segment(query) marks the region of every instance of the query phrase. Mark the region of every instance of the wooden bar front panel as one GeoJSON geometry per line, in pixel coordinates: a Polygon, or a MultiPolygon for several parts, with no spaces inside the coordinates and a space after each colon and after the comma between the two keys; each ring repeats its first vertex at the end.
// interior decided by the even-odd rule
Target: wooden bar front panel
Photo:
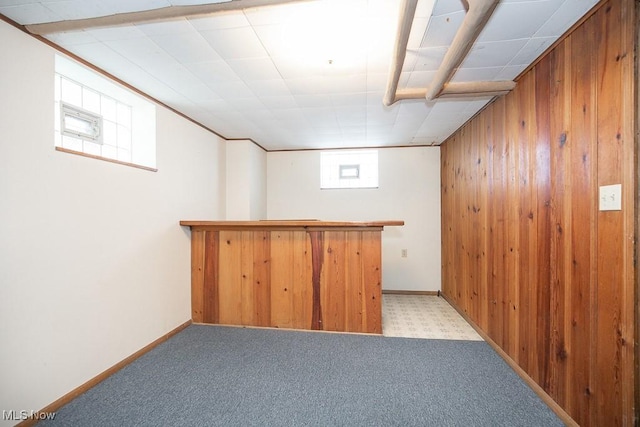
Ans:
{"type": "Polygon", "coordinates": [[[316,330],[382,333],[381,307],[381,228],[372,229],[351,229],[311,230],[301,229],[251,230],[215,230],[194,228],[192,235],[192,316],[194,322],[316,330]]]}

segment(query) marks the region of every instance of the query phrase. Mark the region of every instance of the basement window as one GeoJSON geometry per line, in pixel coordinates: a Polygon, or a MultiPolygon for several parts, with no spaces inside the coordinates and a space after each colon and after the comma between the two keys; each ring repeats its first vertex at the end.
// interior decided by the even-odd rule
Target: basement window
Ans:
{"type": "Polygon", "coordinates": [[[55,69],[55,125],[54,134],[56,150],[155,171],[156,161],[156,140],[155,105],[144,98],[76,62],[56,54],[55,69]]]}
{"type": "Polygon", "coordinates": [[[60,125],[62,134],[65,135],[101,144],[102,142],[102,116],[86,111],[63,102],[60,103],[61,111],[61,121],[60,125]]]}
{"type": "Polygon", "coordinates": [[[329,151],[321,152],[321,189],[375,188],[378,188],[378,154],[377,150],[360,150],[356,151],[329,151]]]}

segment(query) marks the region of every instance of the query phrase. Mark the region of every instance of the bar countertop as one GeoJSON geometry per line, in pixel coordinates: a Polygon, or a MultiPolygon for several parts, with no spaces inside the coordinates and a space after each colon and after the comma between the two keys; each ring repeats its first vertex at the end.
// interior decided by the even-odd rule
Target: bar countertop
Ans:
{"type": "Polygon", "coordinates": [[[380,228],[387,226],[401,226],[405,224],[403,220],[359,221],[335,221],[313,220],[305,219],[303,220],[271,220],[249,221],[217,221],[195,220],[184,220],[180,221],[180,225],[195,228],[214,230],[249,229],[349,229],[380,228]]]}

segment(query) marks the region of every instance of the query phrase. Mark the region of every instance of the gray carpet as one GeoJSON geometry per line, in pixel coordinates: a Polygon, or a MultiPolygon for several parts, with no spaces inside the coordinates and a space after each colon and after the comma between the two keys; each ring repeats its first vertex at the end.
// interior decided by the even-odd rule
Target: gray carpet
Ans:
{"type": "Polygon", "coordinates": [[[54,421],[42,422],[37,425],[72,426],[547,426],[564,425],[555,415],[485,342],[414,339],[196,325],[192,325],[59,410],[54,421]]]}

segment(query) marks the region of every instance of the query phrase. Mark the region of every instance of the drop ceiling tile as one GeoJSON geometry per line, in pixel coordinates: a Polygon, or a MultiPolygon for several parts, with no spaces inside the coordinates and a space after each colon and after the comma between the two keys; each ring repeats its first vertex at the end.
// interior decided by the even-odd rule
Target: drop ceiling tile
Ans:
{"type": "Polygon", "coordinates": [[[338,129],[338,124],[336,114],[334,108],[306,108],[302,109],[303,113],[308,120],[313,124],[314,128],[323,128],[338,129]]]}
{"type": "Polygon", "coordinates": [[[413,67],[409,70],[414,71],[434,71],[438,69],[448,49],[447,47],[432,47],[427,48],[421,48],[415,51],[412,51],[412,56],[416,57],[413,67]]]}
{"type": "Polygon", "coordinates": [[[379,105],[367,105],[367,117],[368,123],[372,124],[381,125],[393,125],[398,115],[399,107],[396,103],[393,107],[385,107],[380,101],[379,105]]]}
{"type": "Polygon", "coordinates": [[[137,26],[120,26],[118,27],[113,27],[90,29],[84,30],[84,32],[98,40],[105,42],[112,41],[136,39],[144,39],[146,36],[137,26]]]}
{"type": "Polygon", "coordinates": [[[174,63],[155,67],[147,72],[157,79],[163,82],[168,86],[173,88],[182,94],[187,98],[191,100],[204,100],[213,97],[218,97],[211,89],[199,80],[185,68],[182,65],[174,63]]]}
{"type": "Polygon", "coordinates": [[[303,61],[299,58],[287,56],[271,56],[271,59],[274,65],[283,79],[296,79],[318,77],[323,76],[325,73],[324,68],[325,64],[320,65],[312,63],[308,61],[303,61]]]}
{"type": "Polygon", "coordinates": [[[289,109],[297,107],[297,105],[294,97],[290,95],[285,95],[281,96],[270,96],[260,97],[261,102],[269,109],[289,109]]]}
{"type": "Polygon", "coordinates": [[[250,25],[242,11],[234,11],[222,14],[207,16],[208,17],[188,18],[188,20],[192,26],[199,31],[206,31],[250,27],[250,25]]]}
{"type": "Polygon", "coordinates": [[[388,70],[386,73],[367,73],[367,79],[366,83],[367,87],[366,88],[367,92],[382,92],[386,91],[386,87],[388,82],[389,76],[388,70]]]}
{"type": "Polygon", "coordinates": [[[92,17],[109,15],[109,8],[101,2],[97,2],[82,0],[65,0],[61,1],[50,2],[46,4],[46,7],[65,20],[83,19],[92,17]]]}
{"type": "Polygon", "coordinates": [[[455,82],[487,81],[497,80],[497,77],[504,67],[489,67],[487,68],[461,68],[456,71],[451,81],[455,82]]]}
{"type": "Polygon", "coordinates": [[[223,99],[218,97],[219,98],[212,99],[212,98],[204,100],[198,101],[198,105],[208,112],[211,113],[219,113],[223,112],[232,108],[227,101],[223,99]]]}
{"type": "Polygon", "coordinates": [[[304,114],[300,111],[300,109],[295,106],[291,108],[284,108],[272,110],[264,110],[269,113],[271,120],[276,120],[284,122],[290,122],[289,125],[294,128],[293,124],[298,123],[305,122],[306,118],[304,114]]]}
{"type": "Polygon", "coordinates": [[[241,79],[236,81],[228,81],[210,82],[206,84],[221,97],[228,100],[230,102],[237,98],[255,98],[255,96],[248,86],[241,79]]]}
{"type": "Polygon", "coordinates": [[[497,80],[514,80],[526,67],[520,65],[518,66],[508,66],[504,67],[496,77],[497,80]]]}
{"type": "Polygon", "coordinates": [[[433,16],[444,15],[465,10],[464,6],[462,1],[456,0],[458,1],[444,0],[437,0],[434,7],[433,12],[433,16]]]}
{"type": "Polygon", "coordinates": [[[0,7],[0,13],[17,22],[25,25],[45,22],[58,21],[63,19],[59,14],[39,3],[33,3],[29,4],[12,6],[4,6],[0,7]]]}
{"type": "Polygon", "coordinates": [[[106,11],[106,14],[113,14],[133,12],[135,11],[161,8],[170,6],[171,2],[164,0],[146,0],[143,2],[134,2],[130,0],[110,0],[107,2],[102,2],[102,5],[106,11]]]}
{"type": "Polygon", "coordinates": [[[252,28],[246,27],[206,31],[201,32],[210,45],[218,52],[223,59],[240,59],[256,57],[265,57],[267,54],[252,28]]]}
{"type": "Polygon", "coordinates": [[[270,80],[246,80],[245,82],[254,94],[259,97],[278,96],[291,96],[290,92],[283,80],[279,79],[274,79],[270,80]]]}
{"type": "Polygon", "coordinates": [[[377,48],[368,50],[365,57],[366,65],[366,73],[388,73],[390,67],[391,61],[393,54],[392,55],[393,50],[390,45],[388,48],[380,46],[377,48]]]}
{"type": "Polygon", "coordinates": [[[364,127],[366,123],[366,107],[358,106],[360,107],[338,107],[334,109],[335,113],[338,123],[341,127],[346,126],[356,126],[356,125],[364,127]]]}
{"type": "Polygon", "coordinates": [[[460,68],[486,68],[491,67],[506,66],[511,60],[527,43],[526,39],[513,40],[498,42],[494,42],[476,43],[469,53],[467,57],[461,64],[460,68]]]}
{"type": "Polygon", "coordinates": [[[413,122],[417,120],[416,118],[422,119],[422,118],[427,116],[433,108],[433,105],[421,99],[415,100],[406,100],[401,103],[397,118],[397,122],[409,122],[407,121],[413,122]]]}
{"type": "Polygon", "coordinates": [[[219,61],[185,64],[185,67],[188,69],[205,84],[218,85],[226,82],[239,81],[241,80],[227,62],[220,60],[219,61]]]}
{"type": "Polygon", "coordinates": [[[497,41],[521,39],[531,37],[536,33],[537,29],[555,13],[561,3],[557,0],[548,0],[544,1],[509,3],[499,3],[484,29],[478,38],[477,43],[497,41]]]}
{"type": "Polygon", "coordinates": [[[153,35],[149,37],[168,54],[179,62],[184,64],[214,61],[222,59],[218,54],[196,31],[188,33],[183,33],[160,35],[153,35]]]}
{"type": "Polygon", "coordinates": [[[566,0],[558,9],[556,13],[545,23],[541,27],[535,34],[536,37],[558,37],[563,34],[588,11],[597,4],[599,0],[566,0]]]}
{"type": "Polygon", "coordinates": [[[406,88],[427,88],[430,84],[433,78],[437,71],[415,71],[410,73],[406,88]]]}
{"type": "Polygon", "coordinates": [[[197,31],[187,19],[176,19],[176,20],[142,23],[135,24],[136,27],[144,34],[148,36],[163,36],[173,34],[177,34],[192,33],[197,31]]]}
{"type": "Polygon", "coordinates": [[[556,38],[552,37],[547,37],[545,38],[533,38],[528,40],[526,44],[510,62],[509,65],[521,65],[526,66],[535,60],[549,47],[555,42],[556,38]]]}
{"type": "Polygon", "coordinates": [[[93,36],[85,31],[73,31],[75,32],[54,33],[46,36],[46,38],[59,45],[68,47],[80,44],[95,43],[99,41],[93,36]]]}
{"type": "Polygon", "coordinates": [[[331,94],[355,92],[366,92],[366,75],[362,74],[352,74],[350,75],[344,75],[332,77],[327,77],[325,80],[325,90],[331,94]]]}
{"type": "Polygon", "coordinates": [[[175,63],[175,60],[172,58],[152,41],[145,37],[141,38],[121,39],[103,42],[104,44],[116,52],[123,56],[132,59],[130,60],[143,68],[153,69],[154,67],[166,65],[168,63],[175,63]]]}
{"type": "Polygon", "coordinates": [[[300,78],[289,78],[285,80],[285,82],[293,96],[302,95],[309,95],[326,94],[329,92],[327,79],[320,76],[314,76],[316,77],[300,78]]]}
{"type": "Polygon", "coordinates": [[[415,16],[417,18],[429,18],[434,11],[436,0],[419,0],[417,4],[415,16]]]}
{"type": "Polygon", "coordinates": [[[335,107],[347,107],[360,106],[365,107],[367,100],[367,92],[360,92],[358,93],[342,93],[334,94],[330,95],[331,99],[331,104],[335,107]]]}
{"type": "Polygon", "coordinates": [[[241,79],[246,81],[253,80],[271,80],[280,79],[280,74],[269,57],[261,57],[259,58],[233,59],[226,60],[228,64],[241,79]]]}
{"type": "Polygon", "coordinates": [[[301,108],[306,108],[329,107],[332,105],[331,98],[329,95],[319,94],[315,94],[311,95],[294,95],[297,105],[301,108]]]}
{"type": "Polygon", "coordinates": [[[416,49],[420,47],[423,38],[427,27],[429,22],[429,17],[416,17],[413,22],[408,41],[407,45],[407,49],[416,49]]]}
{"type": "Polygon", "coordinates": [[[466,14],[462,11],[449,14],[431,17],[427,29],[421,42],[420,47],[428,47],[449,46],[453,40],[466,14]]]}

